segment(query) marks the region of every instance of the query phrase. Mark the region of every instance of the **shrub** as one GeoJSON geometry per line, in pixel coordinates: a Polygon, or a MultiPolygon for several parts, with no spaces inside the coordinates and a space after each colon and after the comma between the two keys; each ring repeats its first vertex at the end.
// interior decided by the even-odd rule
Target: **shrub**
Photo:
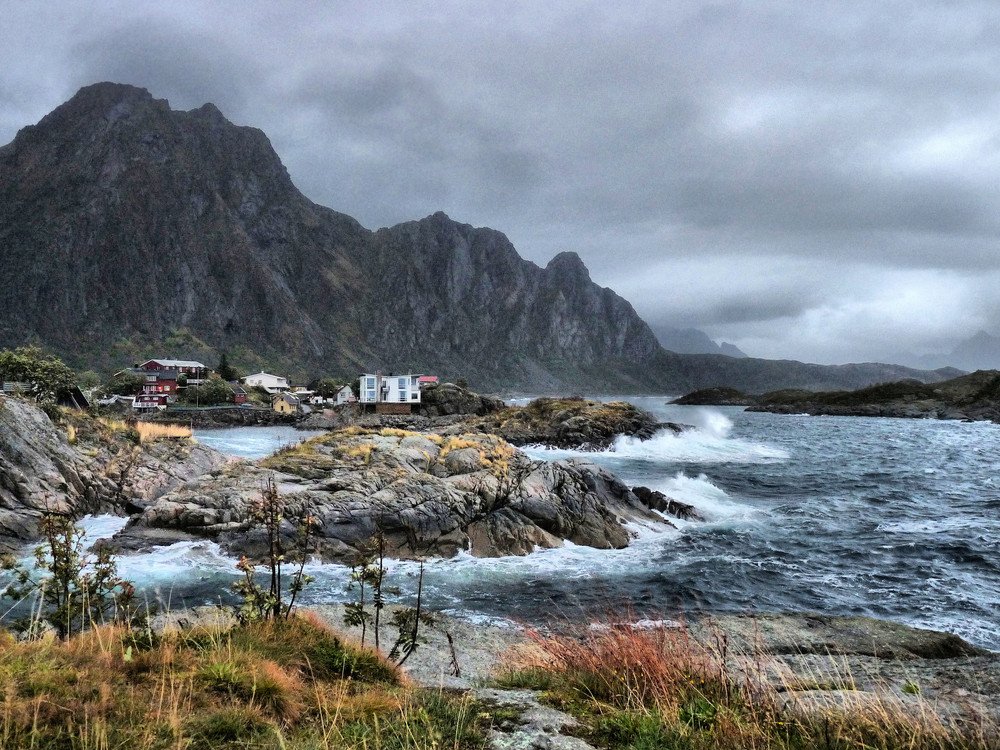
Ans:
{"type": "Polygon", "coordinates": [[[110,547],[102,545],[92,554],[85,554],[83,540],[85,533],[67,516],[45,512],[40,523],[45,542],[36,547],[34,556],[35,570],[19,567],[11,558],[4,559],[4,567],[15,572],[15,581],[4,590],[3,596],[20,600],[35,595],[39,602],[35,617],[19,624],[30,635],[39,636],[43,621],[52,626],[62,640],[92,625],[109,621],[140,624],[145,618],[133,605],[135,589],[132,583],[118,576],[115,555],[110,547]]]}
{"type": "Polygon", "coordinates": [[[293,609],[297,597],[306,585],[313,581],[312,577],[304,573],[304,567],[309,555],[313,552],[314,520],[307,516],[300,518],[296,540],[291,549],[286,549],[281,533],[285,504],[272,478],[268,477],[259,499],[250,507],[250,520],[253,526],[264,531],[267,551],[262,563],[268,583],[266,588],[257,581],[256,573],[257,565],[245,556],[237,563],[237,569],[245,576],[233,585],[233,590],[243,598],[243,604],[236,615],[242,623],[283,618],[287,620],[293,609]],[[283,568],[286,562],[294,567],[286,589],[283,568]]]}

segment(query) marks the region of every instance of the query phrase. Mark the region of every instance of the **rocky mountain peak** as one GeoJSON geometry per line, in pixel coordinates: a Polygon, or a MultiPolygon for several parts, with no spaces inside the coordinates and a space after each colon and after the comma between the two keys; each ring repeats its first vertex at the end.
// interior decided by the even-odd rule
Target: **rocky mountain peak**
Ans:
{"type": "MultiPolygon", "coordinates": [[[[142,88],[112,83],[87,86],[0,151],[0,348],[38,341],[69,360],[74,367],[112,370],[143,357],[159,356],[215,362],[224,349],[247,364],[305,377],[326,374],[349,377],[374,368],[464,377],[484,388],[512,387],[538,390],[643,388],[668,382],[687,366],[668,357],[631,305],[612,291],[595,285],[577,253],[560,253],[543,268],[521,258],[503,232],[456,222],[442,212],[371,233],[350,217],[312,203],[297,190],[262,130],[233,124],[212,104],[180,112],[142,88]]],[[[711,366],[706,377],[722,378],[711,366]]]]}
{"type": "Polygon", "coordinates": [[[564,251],[553,257],[546,266],[546,272],[557,278],[588,282],[591,282],[589,271],[581,257],[574,251],[564,251]]]}

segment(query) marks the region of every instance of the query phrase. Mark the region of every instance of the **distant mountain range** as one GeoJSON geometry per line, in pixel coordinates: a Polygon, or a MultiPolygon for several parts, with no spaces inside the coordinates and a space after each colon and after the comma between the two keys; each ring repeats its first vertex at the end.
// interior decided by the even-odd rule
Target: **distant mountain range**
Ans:
{"type": "MultiPolygon", "coordinates": [[[[832,367],[746,358],[735,347],[690,354],[668,337],[669,352],[624,298],[593,283],[576,253],[560,253],[543,268],[521,258],[502,232],[455,222],[443,213],[370,232],[351,217],[312,203],[297,190],[262,131],[233,125],[210,103],[190,112],[175,111],[143,89],[112,83],[89,85],[0,150],[0,348],[35,342],[53,349],[75,367],[110,370],[151,355],[213,362],[225,350],[231,361],[247,369],[265,367],[298,377],[324,374],[350,376],[373,369],[435,373],[445,378],[466,377],[476,388],[536,391],[681,392],[719,384],[756,392],[783,387],[834,389],[907,378],[933,382],[951,374],[872,363],[832,367]]],[[[697,332],[681,332],[677,341],[698,339],[697,332]]]]}
{"type": "Polygon", "coordinates": [[[666,326],[658,326],[653,328],[655,335],[663,348],[677,353],[688,354],[721,354],[732,357],[745,358],[749,356],[732,344],[724,342],[718,344],[702,331],[695,328],[678,328],[666,326]]]}
{"type": "Polygon", "coordinates": [[[976,334],[954,346],[950,352],[924,355],[917,355],[910,353],[903,353],[896,356],[895,360],[917,368],[933,369],[948,366],[959,368],[968,371],[1000,369],[1000,338],[980,329],[976,334]]]}

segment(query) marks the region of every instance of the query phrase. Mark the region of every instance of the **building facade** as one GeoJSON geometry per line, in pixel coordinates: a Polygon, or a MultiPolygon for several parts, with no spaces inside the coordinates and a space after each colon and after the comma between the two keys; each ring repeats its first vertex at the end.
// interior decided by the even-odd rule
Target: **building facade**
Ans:
{"type": "Polygon", "coordinates": [[[244,379],[244,383],[248,386],[264,388],[267,392],[273,394],[288,391],[290,387],[287,378],[274,375],[262,371],[256,374],[248,376],[244,379]]]}
{"type": "Polygon", "coordinates": [[[376,373],[361,374],[360,381],[360,393],[357,400],[363,404],[391,403],[396,404],[420,404],[420,398],[419,375],[383,375],[376,373]]]}

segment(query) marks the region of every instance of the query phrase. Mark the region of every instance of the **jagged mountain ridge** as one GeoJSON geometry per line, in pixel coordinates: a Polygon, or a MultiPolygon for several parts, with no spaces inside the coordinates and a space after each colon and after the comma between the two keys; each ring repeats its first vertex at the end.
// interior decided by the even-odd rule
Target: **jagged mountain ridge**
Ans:
{"type": "MultiPolygon", "coordinates": [[[[222,351],[302,374],[350,374],[373,367],[423,370],[449,377],[463,376],[483,388],[669,390],[709,385],[702,378],[727,377],[739,388],[762,378],[782,377],[780,367],[766,361],[708,355],[690,358],[666,352],[628,302],[593,282],[578,255],[563,252],[543,268],[521,258],[502,232],[456,223],[442,213],[372,233],[350,217],[313,203],[297,190],[263,132],[229,123],[213,104],[182,113],[138,87],[105,83],[87,86],[0,151],[0,347],[38,341],[78,366],[117,367],[140,355],[211,357],[222,351]]],[[[936,380],[936,374],[860,365],[867,383],[896,376],[936,380]]],[[[858,387],[823,369],[822,386],[858,387]]],[[[794,386],[813,376],[812,365],[801,365],[794,386]]]]}

